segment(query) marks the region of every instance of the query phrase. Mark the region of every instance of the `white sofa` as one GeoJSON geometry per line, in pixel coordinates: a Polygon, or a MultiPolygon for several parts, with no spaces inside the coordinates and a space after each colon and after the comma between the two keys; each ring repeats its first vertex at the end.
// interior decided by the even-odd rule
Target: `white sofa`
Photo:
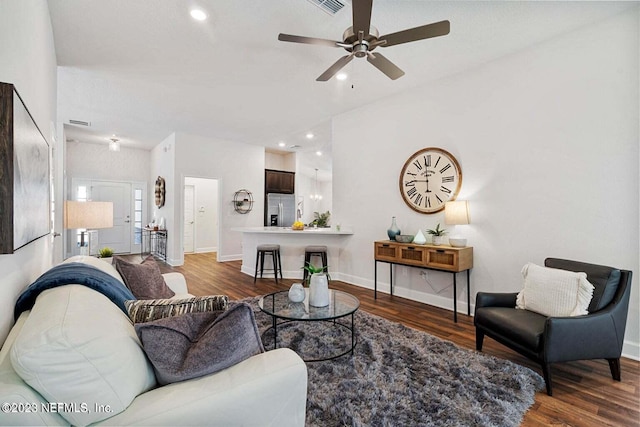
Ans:
{"type": "MultiPolygon", "coordinates": [[[[81,285],[67,285],[41,292],[31,310],[21,314],[0,350],[0,425],[138,425],[303,426],[305,422],[307,383],[306,365],[297,354],[288,349],[278,349],[254,356],[225,370],[207,376],[159,387],[130,320],[117,306],[100,293],[81,285]]],[[[168,285],[176,294],[176,298],[189,296],[184,278],[179,272],[163,275],[168,285]]],[[[83,262],[95,266],[121,280],[116,270],[109,264],[91,257],[74,257],[64,262],[83,262]]]]}

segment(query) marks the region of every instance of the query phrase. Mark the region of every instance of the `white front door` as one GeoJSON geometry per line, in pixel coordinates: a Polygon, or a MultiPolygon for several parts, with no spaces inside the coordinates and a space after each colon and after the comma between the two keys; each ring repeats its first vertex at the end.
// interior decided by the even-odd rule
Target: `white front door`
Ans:
{"type": "Polygon", "coordinates": [[[183,251],[186,253],[193,253],[195,250],[194,233],[195,235],[195,215],[194,211],[195,197],[195,187],[192,185],[185,185],[184,190],[184,227],[183,251]]]}
{"type": "Polygon", "coordinates": [[[94,201],[105,201],[113,203],[113,210],[114,216],[112,228],[98,230],[99,249],[105,247],[109,247],[116,253],[131,253],[131,247],[132,226],[131,209],[132,190],[131,183],[101,181],[91,181],[91,187],[90,198],[94,201]]]}

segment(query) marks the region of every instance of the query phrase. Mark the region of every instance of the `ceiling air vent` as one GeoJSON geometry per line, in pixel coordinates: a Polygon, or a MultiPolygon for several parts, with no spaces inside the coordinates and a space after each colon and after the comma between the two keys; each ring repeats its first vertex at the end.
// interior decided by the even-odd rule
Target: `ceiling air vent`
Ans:
{"type": "Polygon", "coordinates": [[[331,15],[334,15],[344,7],[346,3],[340,0],[307,0],[314,4],[324,11],[331,15]]]}
{"type": "Polygon", "coordinates": [[[86,121],[83,121],[71,119],[69,121],[70,124],[84,126],[91,126],[91,123],[86,121]]]}

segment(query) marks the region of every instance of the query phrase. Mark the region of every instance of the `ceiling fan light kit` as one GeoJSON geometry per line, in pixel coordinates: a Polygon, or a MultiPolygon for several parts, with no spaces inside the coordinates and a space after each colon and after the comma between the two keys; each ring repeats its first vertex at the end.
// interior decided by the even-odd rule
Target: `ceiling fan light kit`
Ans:
{"type": "Polygon", "coordinates": [[[315,80],[320,81],[328,81],[355,57],[362,58],[366,57],[367,61],[391,79],[395,80],[404,75],[404,71],[399,68],[380,53],[371,53],[378,47],[388,47],[400,44],[446,35],[450,33],[450,24],[447,20],[421,26],[381,36],[376,28],[371,25],[372,0],[353,0],[352,4],[353,20],[353,25],[345,30],[342,37],[342,41],[338,41],[280,33],[278,37],[280,41],[335,47],[340,47],[346,50],[348,54],[340,58],[315,80]]]}

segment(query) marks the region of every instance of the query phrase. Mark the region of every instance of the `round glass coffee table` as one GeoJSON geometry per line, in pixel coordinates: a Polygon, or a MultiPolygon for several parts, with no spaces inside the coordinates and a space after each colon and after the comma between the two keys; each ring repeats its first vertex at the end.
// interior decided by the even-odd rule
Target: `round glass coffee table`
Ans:
{"type": "MultiPolygon", "coordinates": [[[[272,317],[272,326],[265,333],[273,330],[274,342],[274,348],[277,348],[278,340],[278,329],[292,322],[327,322],[328,327],[335,329],[343,329],[350,333],[350,342],[346,349],[338,347],[337,354],[330,354],[325,357],[311,358],[306,358],[302,355],[304,362],[314,362],[334,359],[353,352],[356,344],[354,321],[354,313],[358,310],[360,303],[356,297],[348,293],[337,290],[329,290],[330,296],[330,304],[325,307],[314,307],[309,305],[309,290],[305,289],[306,295],[304,301],[295,303],[289,300],[287,291],[280,291],[262,296],[258,303],[260,309],[272,317]],[[338,322],[338,319],[350,317],[350,324],[338,322]]],[[[328,333],[322,332],[316,332],[320,335],[314,338],[320,341],[324,337],[328,339],[332,334],[330,330],[328,333]]]]}

